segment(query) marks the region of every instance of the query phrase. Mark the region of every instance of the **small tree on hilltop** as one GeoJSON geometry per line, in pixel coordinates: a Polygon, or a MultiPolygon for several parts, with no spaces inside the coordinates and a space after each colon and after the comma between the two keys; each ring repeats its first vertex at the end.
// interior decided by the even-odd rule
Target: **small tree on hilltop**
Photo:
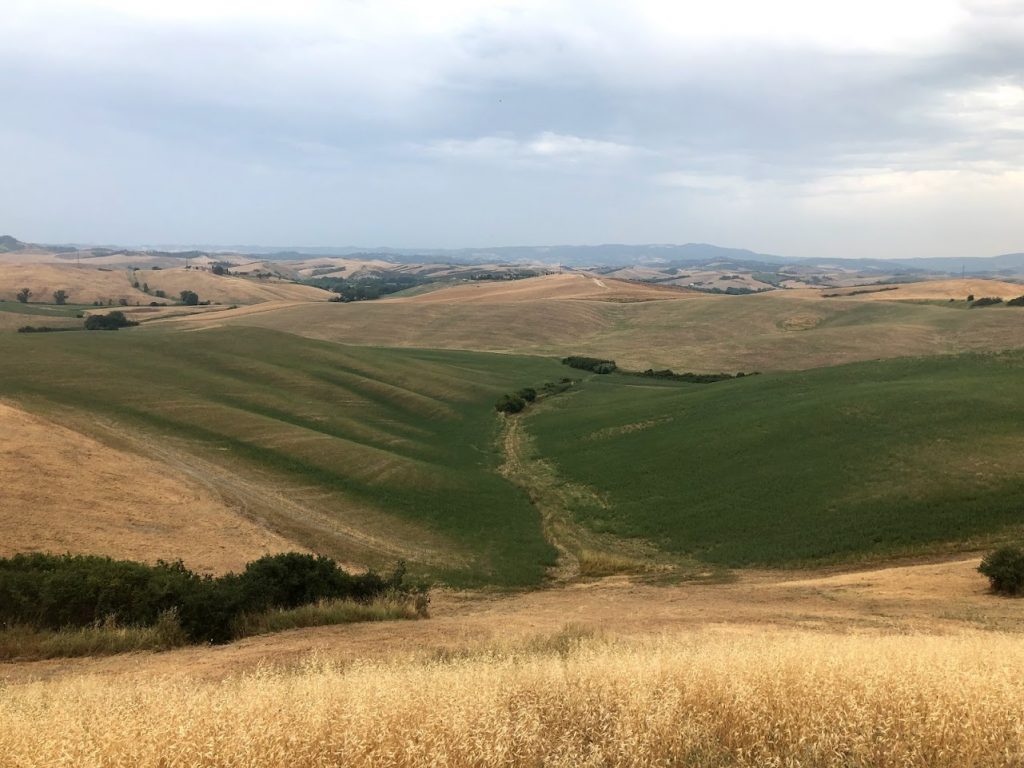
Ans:
{"type": "Polygon", "coordinates": [[[32,291],[28,288],[22,288],[16,295],[17,300],[21,303],[27,303],[29,298],[32,296],[32,291]]]}
{"type": "Polygon", "coordinates": [[[53,297],[56,305],[65,305],[67,300],[67,292],[63,289],[59,289],[53,292],[53,297]]]}

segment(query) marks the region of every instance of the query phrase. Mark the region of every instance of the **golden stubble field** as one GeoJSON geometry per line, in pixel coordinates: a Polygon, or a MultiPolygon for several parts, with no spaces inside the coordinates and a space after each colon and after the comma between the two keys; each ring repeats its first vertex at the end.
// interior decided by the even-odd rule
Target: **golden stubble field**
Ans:
{"type": "Polygon", "coordinates": [[[795,289],[742,296],[711,295],[679,288],[639,284],[578,274],[562,274],[494,284],[462,285],[407,297],[389,298],[371,302],[289,304],[250,314],[234,310],[166,321],[189,329],[234,324],[268,328],[345,344],[473,350],[555,356],[582,354],[615,359],[621,367],[702,371],[768,371],[805,369],[873,359],[1009,349],[1024,345],[1024,309],[1004,306],[966,309],[966,290],[974,290],[977,295],[1020,295],[1024,287],[997,281],[932,281],[874,293],[825,297],[850,290],[795,289]]]}
{"type": "Polygon", "coordinates": [[[973,559],[842,573],[748,573],[729,583],[658,585],[617,577],[517,595],[440,593],[429,620],[302,630],[246,640],[231,646],[99,659],[6,664],[0,672],[0,765],[37,766],[576,766],[767,766],[999,766],[1024,764],[1024,604],[989,596],[973,559]]]}
{"type": "Polygon", "coordinates": [[[218,573],[242,568],[249,561],[267,553],[303,549],[282,536],[248,518],[213,489],[165,462],[152,460],[130,450],[120,450],[62,424],[0,401],[0,486],[4,495],[0,510],[0,556],[36,551],[88,553],[147,561],[182,559],[198,571],[218,573]]]}

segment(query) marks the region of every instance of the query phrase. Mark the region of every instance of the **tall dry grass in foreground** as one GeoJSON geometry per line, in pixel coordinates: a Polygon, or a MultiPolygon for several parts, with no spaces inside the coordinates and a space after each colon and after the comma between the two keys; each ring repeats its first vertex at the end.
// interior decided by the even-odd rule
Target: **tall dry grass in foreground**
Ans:
{"type": "Polygon", "coordinates": [[[626,645],[570,637],[529,645],[525,651],[339,666],[314,658],[299,668],[267,670],[223,682],[136,678],[73,678],[0,688],[0,764],[24,766],[464,766],[910,766],[1024,766],[1024,639],[1005,635],[867,637],[790,633],[759,637],[698,633],[626,645]]]}

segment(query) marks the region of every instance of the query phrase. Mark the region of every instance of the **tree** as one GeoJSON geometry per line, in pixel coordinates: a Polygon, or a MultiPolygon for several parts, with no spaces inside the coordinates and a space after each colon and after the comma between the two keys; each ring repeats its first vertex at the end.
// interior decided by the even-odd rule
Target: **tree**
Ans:
{"type": "Polygon", "coordinates": [[[198,294],[193,291],[187,290],[180,291],[180,298],[182,303],[189,306],[196,306],[199,302],[198,294]]]}
{"type": "Polygon", "coordinates": [[[22,288],[16,295],[17,300],[21,303],[27,303],[29,298],[32,296],[32,291],[28,288],[22,288]]]}
{"type": "Polygon", "coordinates": [[[220,264],[216,264],[211,267],[211,272],[215,275],[221,276],[230,274],[227,268],[220,264]]]}
{"type": "Polygon", "coordinates": [[[1014,596],[1024,594],[1024,551],[1020,547],[1010,546],[1005,546],[990,552],[983,560],[977,570],[989,579],[991,588],[994,593],[1014,596]]]}
{"type": "Polygon", "coordinates": [[[84,324],[85,330],[117,330],[121,328],[130,327],[139,325],[138,322],[129,320],[122,311],[113,311],[104,315],[91,315],[86,319],[84,324]]]}
{"type": "Polygon", "coordinates": [[[59,289],[53,292],[53,297],[56,305],[65,305],[67,300],[67,292],[63,289],[59,289]]]}

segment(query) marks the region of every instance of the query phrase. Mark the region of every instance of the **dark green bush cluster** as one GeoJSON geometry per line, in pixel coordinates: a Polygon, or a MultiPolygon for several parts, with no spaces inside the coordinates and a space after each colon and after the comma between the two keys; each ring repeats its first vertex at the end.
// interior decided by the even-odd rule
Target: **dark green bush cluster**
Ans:
{"type": "Polygon", "coordinates": [[[386,295],[436,281],[432,278],[406,273],[388,271],[377,277],[334,278],[322,277],[314,277],[303,282],[339,294],[330,301],[346,302],[374,300],[386,295]]]}
{"type": "Polygon", "coordinates": [[[971,308],[995,305],[1003,303],[1002,299],[998,297],[981,297],[971,302],[970,306],[971,308]]]}
{"type": "Polygon", "coordinates": [[[136,326],[140,324],[135,321],[128,320],[124,313],[120,311],[113,311],[103,315],[90,315],[85,321],[84,326],[86,330],[117,330],[121,328],[136,326]]]}
{"type": "Polygon", "coordinates": [[[1024,549],[1017,546],[1004,546],[986,555],[977,570],[989,579],[992,591],[996,593],[1015,596],[1024,594],[1024,549]]]}
{"type": "Polygon", "coordinates": [[[18,328],[17,333],[37,333],[50,332],[73,331],[81,330],[80,328],[74,327],[65,327],[37,326],[26,325],[18,328]]]}
{"type": "Polygon", "coordinates": [[[370,572],[356,576],[341,570],[331,558],[295,553],[267,556],[249,563],[242,573],[217,577],[199,576],[180,562],[151,565],[96,556],[29,554],[0,559],[0,625],[22,625],[51,630],[89,626],[112,619],[122,626],[154,626],[162,614],[174,610],[190,642],[227,642],[233,638],[235,624],[242,616],[279,608],[292,608],[326,599],[348,599],[366,603],[391,592],[410,596],[425,589],[406,583],[404,564],[388,577],[370,572]]]}
{"type": "Polygon", "coordinates": [[[570,356],[560,361],[564,364],[577,369],[586,370],[600,374],[607,374],[615,371],[617,367],[615,361],[583,356],[570,356]]]}
{"type": "Polygon", "coordinates": [[[517,413],[522,411],[529,402],[533,402],[538,394],[534,388],[524,388],[514,393],[507,393],[498,398],[495,404],[495,409],[500,412],[509,413],[517,413]]]}
{"type": "Polygon", "coordinates": [[[495,409],[500,412],[507,413],[518,413],[525,409],[529,403],[534,402],[539,396],[548,396],[564,392],[575,383],[572,379],[564,378],[559,382],[545,382],[539,394],[536,388],[530,387],[523,388],[514,393],[507,393],[498,398],[495,404],[495,409]]]}
{"type": "Polygon", "coordinates": [[[1007,306],[1024,306],[1024,295],[1011,299],[1006,302],[1007,306]]]}
{"type": "Polygon", "coordinates": [[[723,373],[702,374],[689,372],[683,373],[676,373],[669,369],[659,370],[648,369],[639,374],[646,377],[666,379],[691,383],[711,383],[736,378],[742,378],[749,375],[757,375],[757,372],[748,373],[740,372],[735,374],[723,373]]]}

